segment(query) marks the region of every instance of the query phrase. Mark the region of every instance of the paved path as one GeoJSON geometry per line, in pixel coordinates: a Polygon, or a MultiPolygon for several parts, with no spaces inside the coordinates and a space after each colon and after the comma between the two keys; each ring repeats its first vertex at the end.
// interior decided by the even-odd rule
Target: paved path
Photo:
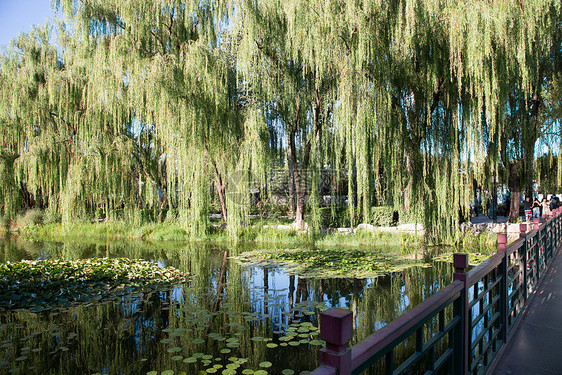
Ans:
{"type": "Polygon", "coordinates": [[[513,335],[509,337],[504,355],[500,358],[493,374],[540,375],[562,374],[562,254],[560,250],[551,263],[549,271],[542,281],[535,295],[530,302],[528,310],[524,313],[523,318],[513,335]]]}

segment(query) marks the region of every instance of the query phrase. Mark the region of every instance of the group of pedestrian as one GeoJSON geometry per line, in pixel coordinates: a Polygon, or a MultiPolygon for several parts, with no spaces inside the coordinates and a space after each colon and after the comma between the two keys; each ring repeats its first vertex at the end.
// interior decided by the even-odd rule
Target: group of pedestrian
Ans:
{"type": "Polygon", "coordinates": [[[536,196],[532,202],[531,197],[527,195],[524,202],[524,210],[526,221],[528,222],[532,221],[532,218],[539,218],[545,215],[548,215],[550,211],[554,210],[560,206],[560,200],[556,195],[552,195],[549,202],[545,195],[540,203],[536,196]]]}

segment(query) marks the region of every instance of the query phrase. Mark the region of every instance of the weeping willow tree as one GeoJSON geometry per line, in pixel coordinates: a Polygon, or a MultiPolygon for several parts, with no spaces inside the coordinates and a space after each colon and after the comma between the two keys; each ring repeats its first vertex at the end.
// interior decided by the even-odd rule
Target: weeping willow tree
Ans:
{"type": "Polygon", "coordinates": [[[1,199],[8,216],[34,199],[48,197],[49,209],[61,214],[65,222],[99,211],[107,217],[120,205],[135,222],[143,219],[143,210],[156,207],[161,195],[178,213],[180,223],[196,237],[208,230],[211,196],[216,196],[223,220],[237,234],[247,222],[250,184],[264,184],[271,154],[281,153],[291,178],[297,228],[304,228],[307,213],[313,230],[320,226],[319,178],[323,169],[347,181],[347,217],[352,224],[371,221],[371,206],[384,204],[404,214],[422,219],[431,239],[452,238],[473,197],[473,182],[492,191],[492,181],[510,184],[514,216],[521,187],[529,189],[537,174],[533,168],[537,147],[560,147],[559,92],[561,64],[561,3],[553,0],[497,1],[423,0],[366,1],[242,0],[206,2],[191,0],[146,1],[142,0],[54,0],[54,7],[62,7],[68,23],[60,28],[58,49],[51,45],[46,27],[19,38],[0,59],[0,146],[1,199]]]}
{"type": "Polygon", "coordinates": [[[219,46],[218,39],[223,20],[221,7],[202,3],[120,2],[56,1],[54,6],[62,6],[73,31],[60,30],[61,54],[50,44],[47,30],[23,38],[2,61],[3,95],[2,122],[6,124],[4,155],[6,182],[3,197],[11,215],[17,206],[16,182],[37,196],[49,197],[49,208],[61,212],[64,223],[82,217],[102,206],[106,213],[117,206],[124,206],[135,223],[144,207],[155,207],[159,191],[164,191],[170,205],[179,209],[181,223],[195,235],[203,234],[208,228],[209,190],[213,179],[223,218],[236,229],[245,217],[246,205],[235,198],[230,203],[225,191],[229,173],[237,169],[244,171],[264,169],[267,157],[261,145],[267,137],[266,125],[247,108],[248,116],[243,115],[233,67],[232,55],[225,43],[219,46]],[[18,174],[12,176],[12,164],[17,167],[18,174]],[[236,212],[227,216],[227,206],[236,212]]]}
{"type": "Polygon", "coordinates": [[[326,30],[315,21],[321,18],[313,14],[315,4],[310,4],[306,1],[285,2],[281,1],[241,1],[236,3],[233,32],[239,40],[237,51],[239,77],[252,101],[261,109],[262,116],[270,123],[276,134],[275,139],[284,139],[284,147],[290,179],[295,208],[296,228],[301,229],[306,226],[304,219],[306,208],[312,207],[314,221],[318,221],[318,181],[320,169],[332,160],[325,135],[333,125],[331,120],[336,94],[338,68],[334,60],[318,42],[326,30]]]}
{"type": "Polygon", "coordinates": [[[13,189],[4,194],[7,215],[13,215],[16,208],[7,202],[19,193],[13,190],[14,185],[20,186],[20,195],[29,195],[44,202],[35,202],[41,206],[48,206],[48,210],[61,215],[64,222],[85,217],[86,212],[100,208],[106,211],[109,207],[128,199],[134,190],[131,175],[133,146],[125,135],[131,120],[131,113],[123,103],[125,95],[124,86],[116,87],[114,81],[107,78],[116,72],[110,69],[105,71],[91,64],[92,59],[106,59],[107,41],[101,41],[95,45],[80,44],[61,29],[59,48],[50,44],[51,34],[46,26],[22,36],[9,47],[0,68],[4,77],[2,120],[6,124],[2,133],[4,149],[13,165],[7,165],[5,169],[14,171],[14,180],[2,186],[13,189]]]}
{"type": "MultiPolygon", "coordinates": [[[[544,90],[540,85],[548,85],[559,63],[560,47],[560,3],[551,1],[504,2],[500,1],[467,3],[460,1],[407,1],[347,3],[330,21],[336,34],[350,50],[349,59],[339,54],[352,73],[350,83],[339,85],[340,105],[337,109],[344,115],[337,125],[353,136],[351,141],[343,142],[347,159],[361,153],[381,155],[372,159],[379,162],[386,173],[390,196],[396,207],[422,211],[428,234],[439,240],[455,234],[460,216],[466,216],[474,178],[491,189],[491,176],[500,177],[501,166],[510,161],[501,158],[511,146],[505,136],[508,130],[509,100],[514,91],[523,98],[520,117],[516,123],[518,131],[512,133],[522,145],[526,165],[518,175],[528,180],[533,177],[532,166],[536,141],[543,134],[538,130],[544,90]],[[375,133],[377,142],[370,138],[375,133]],[[361,115],[366,108],[368,116],[361,115]]],[[[377,168],[364,157],[362,163],[355,163],[358,175],[370,176],[375,181],[377,168]]],[[[370,189],[358,189],[366,196],[370,189]]]]}

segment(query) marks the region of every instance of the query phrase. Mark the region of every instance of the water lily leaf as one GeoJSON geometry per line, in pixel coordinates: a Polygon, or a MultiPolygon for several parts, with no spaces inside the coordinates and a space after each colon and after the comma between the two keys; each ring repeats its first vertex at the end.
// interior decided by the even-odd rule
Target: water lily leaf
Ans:
{"type": "Polygon", "coordinates": [[[264,361],[259,364],[259,367],[268,368],[272,366],[272,363],[268,361],[264,361]]]}
{"type": "Polygon", "coordinates": [[[172,356],[171,359],[173,361],[179,361],[183,359],[183,356],[179,355],[175,356],[172,356]]]}
{"type": "Polygon", "coordinates": [[[156,371],[150,371],[145,374],[147,375],[158,375],[158,372],[156,371]]]}
{"type": "Polygon", "coordinates": [[[242,374],[246,375],[250,375],[254,374],[254,370],[250,369],[244,369],[242,372],[242,374]]]}
{"type": "Polygon", "coordinates": [[[167,351],[170,353],[176,353],[181,351],[183,349],[180,347],[172,347],[167,349],[167,351]]]}
{"type": "Polygon", "coordinates": [[[282,375],[292,375],[296,372],[294,370],[290,369],[285,369],[283,370],[282,371],[282,375]]]}
{"type": "Polygon", "coordinates": [[[216,373],[217,371],[217,369],[215,368],[210,368],[206,369],[206,372],[209,373],[216,373]]]}
{"type": "Polygon", "coordinates": [[[226,369],[222,371],[222,375],[235,375],[236,373],[236,371],[232,369],[226,369]]]}
{"type": "Polygon", "coordinates": [[[252,337],[251,340],[255,342],[260,342],[264,340],[264,337],[258,336],[254,336],[256,337],[252,337]]]}
{"type": "Polygon", "coordinates": [[[196,345],[205,343],[205,340],[203,339],[194,339],[192,342],[192,344],[196,345]]]}
{"type": "Polygon", "coordinates": [[[202,356],[202,359],[205,360],[209,360],[213,358],[213,356],[211,355],[206,355],[202,356]]]}
{"type": "Polygon", "coordinates": [[[277,348],[278,346],[278,344],[274,343],[268,343],[265,345],[269,348],[277,348]]]}
{"type": "Polygon", "coordinates": [[[174,340],[167,338],[165,339],[161,339],[160,342],[164,344],[170,343],[174,340]]]}
{"type": "Polygon", "coordinates": [[[174,373],[174,371],[172,370],[166,370],[162,372],[161,375],[173,375],[174,373]]]}
{"type": "Polygon", "coordinates": [[[268,375],[268,372],[265,370],[258,370],[254,372],[254,375],[268,375]]]}
{"type": "Polygon", "coordinates": [[[184,363],[193,363],[197,362],[197,358],[193,357],[188,357],[183,360],[184,363]]]}
{"type": "Polygon", "coordinates": [[[221,348],[220,353],[224,354],[228,354],[231,353],[231,349],[225,348],[223,349],[222,350],[221,348]]]}

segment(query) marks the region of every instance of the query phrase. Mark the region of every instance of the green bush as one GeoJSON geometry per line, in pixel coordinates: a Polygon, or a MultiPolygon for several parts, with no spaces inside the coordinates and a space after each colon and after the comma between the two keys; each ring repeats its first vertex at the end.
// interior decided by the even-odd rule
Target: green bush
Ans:
{"type": "Polygon", "coordinates": [[[394,220],[393,216],[394,212],[393,208],[390,206],[380,206],[378,207],[371,207],[371,223],[376,226],[390,226],[394,224],[394,220]]]}
{"type": "Polygon", "coordinates": [[[32,209],[27,211],[22,215],[18,215],[16,219],[16,223],[17,227],[21,229],[44,223],[43,222],[43,214],[41,210],[37,209],[32,209]]]}
{"type": "Polygon", "coordinates": [[[416,211],[414,209],[410,208],[409,210],[405,211],[399,211],[399,216],[398,220],[401,224],[418,223],[423,223],[424,221],[424,214],[423,209],[416,211]]]}
{"type": "Polygon", "coordinates": [[[50,209],[46,209],[43,215],[43,224],[60,223],[62,218],[61,214],[50,209]]]}

